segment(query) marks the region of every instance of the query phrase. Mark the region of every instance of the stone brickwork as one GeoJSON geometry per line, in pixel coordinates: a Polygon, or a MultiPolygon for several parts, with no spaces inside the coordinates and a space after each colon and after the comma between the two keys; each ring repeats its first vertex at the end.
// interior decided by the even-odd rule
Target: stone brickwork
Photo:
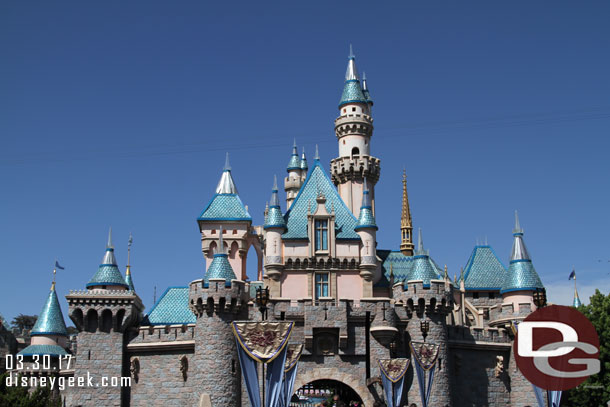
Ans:
{"type": "Polygon", "coordinates": [[[122,332],[80,332],[78,339],[78,349],[74,366],[74,376],[78,377],[91,375],[94,387],[72,388],[68,394],[67,405],[72,406],[119,406],[123,405],[122,400],[126,388],[108,386],[103,388],[100,383],[102,376],[110,378],[123,376],[124,370],[124,362],[123,357],[124,353],[123,336],[122,332]]]}
{"type": "Polygon", "coordinates": [[[137,358],[139,365],[138,381],[133,380],[130,394],[130,407],[151,407],[156,406],[161,407],[196,406],[198,401],[195,396],[198,391],[198,386],[196,380],[196,373],[198,368],[194,361],[193,353],[180,350],[175,350],[164,352],[131,352],[131,361],[137,358]],[[188,362],[188,369],[184,377],[181,368],[181,357],[186,357],[188,362]]]}

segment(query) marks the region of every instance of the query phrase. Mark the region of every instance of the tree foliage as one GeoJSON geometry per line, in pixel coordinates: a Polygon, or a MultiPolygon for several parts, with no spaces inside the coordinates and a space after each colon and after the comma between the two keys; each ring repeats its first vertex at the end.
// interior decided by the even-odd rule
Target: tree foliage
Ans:
{"type": "Polygon", "coordinates": [[[20,314],[14,318],[12,322],[12,324],[13,328],[17,328],[21,330],[25,329],[30,330],[34,327],[35,323],[36,323],[37,317],[36,315],[28,315],[20,314]]]}
{"type": "Polygon", "coordinates": [[[590,299],[590,304],[579,307],[578,310],[584,314],[594,325],[598,334],[600,343],[600,359],[601,369],[599,373],[590,377],[581,385],[574,389],[569,390],[564,397],[567,403],[561,402],[562,406],[575,406],[606,407],[610,399],[610,293],[606,296],[602,294],[598,289],[590,299]]]}
{"type": "Polygon", "coordinates": [[[8,323],[4,317],[0,314],[0,326],[4,326],[4,328],[9,329],[9,327],[8,323]]]}
{"type": "Polygon", "coordinates": [[[31,390],[27,387],[15,386],[6,386],[7,381],[8,371],[0,376],[0,407],[60,407],[62,403],[60,397],[54,397],[49,387],[37,387],[31,390]]]}

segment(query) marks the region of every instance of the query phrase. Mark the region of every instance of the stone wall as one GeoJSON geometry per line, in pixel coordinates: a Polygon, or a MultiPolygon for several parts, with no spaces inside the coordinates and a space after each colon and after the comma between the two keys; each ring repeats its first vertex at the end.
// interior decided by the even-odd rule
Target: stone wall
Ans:
{"type": "Polygon", "coordinates": [[[194,377],[198,367],[194,362],[192,352],[176,350],[161,353],[145,352],[133,352],[130,359],[138,358],[140,368],[137,382],[133,380],[130,392],[131,402],[130,407],[150,407],[157,406],[161,407],[196,406],[198,401],[195,396],[197,389],[196,381],[194,377]],[[181,371],[181,357],[186,357],[188,362],[188,368],[185,379],[181,371]]]}
{"type": "Polygon", "coordinates": [[[78,336],[78,349],[74,366],[74,374],[77,378],[81,376],[86,378],[90,374],[94,387],[71,388],[67,395],[67,406],[121,406],[121,400],[128,395],[127,388],[109,386],[103,388],[100,381],[102,376],[110,378],[123,376],[123,365],[124,345],[122,332],[80,332],[78,336]]]}

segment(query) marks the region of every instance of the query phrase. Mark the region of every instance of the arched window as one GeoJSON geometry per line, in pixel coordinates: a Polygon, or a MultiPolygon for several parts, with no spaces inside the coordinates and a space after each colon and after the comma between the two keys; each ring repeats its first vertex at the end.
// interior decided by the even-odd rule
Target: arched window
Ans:
{"type": "Polygon", "coordinates": [[[359,155],[359,151],[358,147],[353,147],[351,153],[352,158],[360,156],[359,155]]]}

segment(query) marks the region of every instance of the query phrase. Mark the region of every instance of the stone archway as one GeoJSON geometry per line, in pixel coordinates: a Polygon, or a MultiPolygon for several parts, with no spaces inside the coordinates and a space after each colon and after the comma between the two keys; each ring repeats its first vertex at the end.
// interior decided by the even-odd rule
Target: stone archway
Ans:
{"type": "Polygon", "coordinates": [[[365,379],[343,372],[336,368],[320,368],[302,372],[297,370],[297,377],[295,381],[294,390],[296,390],[311,382],[319,380],[334,380],[342,383],[354,390],[362,400],[365,406],[372,406],[375,400],[369,390],[367,389],[365,379]]]}

